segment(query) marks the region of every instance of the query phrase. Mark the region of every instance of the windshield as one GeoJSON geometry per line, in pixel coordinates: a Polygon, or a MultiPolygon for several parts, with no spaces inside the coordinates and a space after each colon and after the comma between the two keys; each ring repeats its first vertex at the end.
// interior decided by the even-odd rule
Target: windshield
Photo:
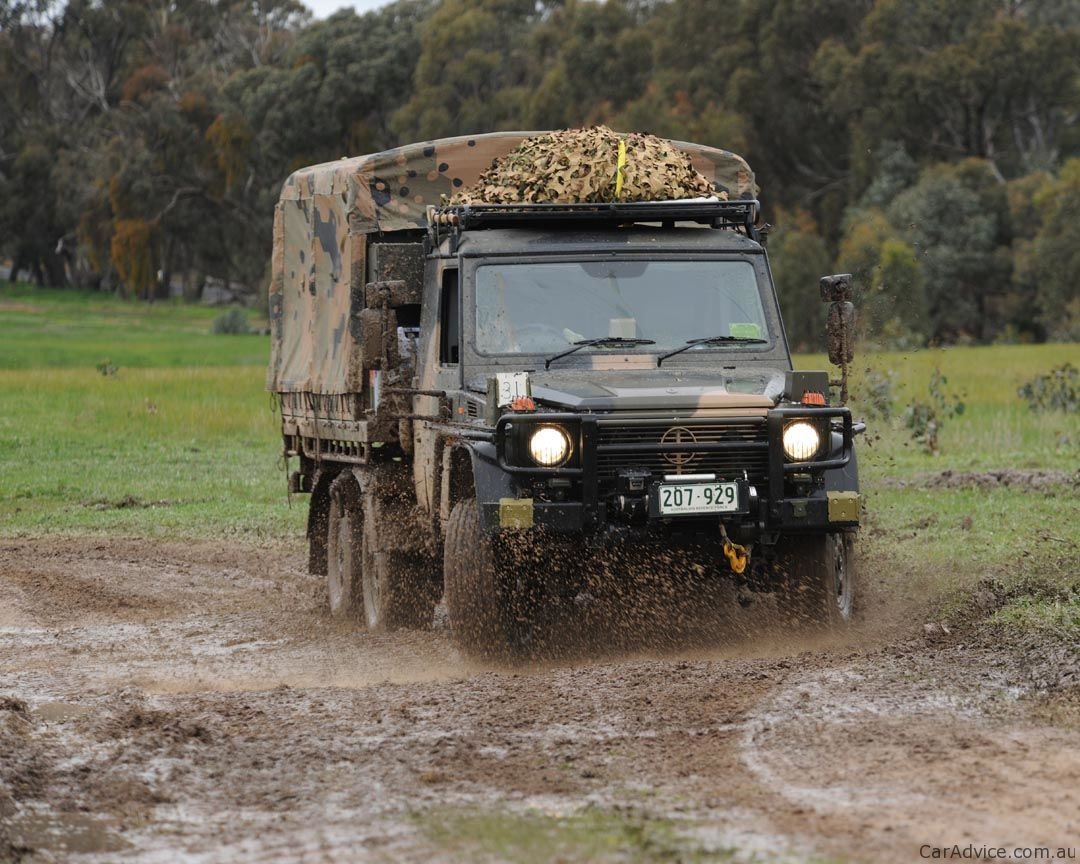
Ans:
{"type": "MultiPolygon", "coordinates": [[[[484,354],[555,353],[583,340],[606,338],[655,340],[655,344],[632,346],[618,342],[588,346],[585,351],[629,351],[665,352],[685,345],[688,340],[723,336],[769,340],[769,335],[753,266],[749,261],[719,260],[612,261],[487,264],[476,268],[476,348],[484,354]]],[[[731,345],[718,344],[718,350],[731,350],[731,345]]]]}

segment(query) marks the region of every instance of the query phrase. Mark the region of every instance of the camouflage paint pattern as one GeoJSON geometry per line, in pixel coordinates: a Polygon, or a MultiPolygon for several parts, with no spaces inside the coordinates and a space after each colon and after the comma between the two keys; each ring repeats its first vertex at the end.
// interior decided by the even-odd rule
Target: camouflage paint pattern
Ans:
{"type": "Polygon", "coordinates": [[[342,393],[359,391],[362,386],[362,371],[356,362],[358,347],[352,328],[352,284],[355,277],[364,284],[366,244],[362,241],[350,243],[347,231],[348,214],[344,200],[338,195],[316,194],[309,198],[280,201],[275,212],[275,240],[270,299],[272,330],[272,354],[267,387],[278,392],[342,393]]]}
{"type": "MultiPolygon", "coordinates": [[[[426,229],[428,205],[438,206],[476,183],[494,161],[509,154],[527,138],[551,134],[544,132],[502,132],[417,143],[376,154],[338,160],[295,171],[284,183],[275,214],[270,300],[272,352],[266,387],[274,392],[353,393],[363,390],[364,372],[360,365],[357,334],[353,327],[353,314],[363,307],[368,234],[426,229]]],[[[691,143],[671,142],[712,185],[732,198],[757,196],[753,173],[742,158],[728,151],[691,143]]],[[[623,185],[649,186],[644,161],[632,159],[631,136],[627,136],[627,155],[623,185]]],[[[609,174],[613,178],[618,165],[612,160],[609,174]]]]}

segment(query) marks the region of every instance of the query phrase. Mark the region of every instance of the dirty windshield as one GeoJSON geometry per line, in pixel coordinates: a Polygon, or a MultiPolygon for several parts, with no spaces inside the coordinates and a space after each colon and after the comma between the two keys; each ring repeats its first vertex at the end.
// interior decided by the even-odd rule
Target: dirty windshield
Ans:
{"type": "MultiPolygon", "coordinates": [[[[621,261],[502,263],[481,265],[476,272],[476,349],[483,354],[555,353],[581,341],[605,338],[655,340],[655,344],[632,346],[615,342],[587,347],[587,351],[627,351],[664,352],[683,346],[689,341],[723,334],[741,338],[770,339],[753,266],[745,260],[625,260],[621,261]]],[[[732,350],[730,345],[718,346],[718,350],[732,350]]]]}

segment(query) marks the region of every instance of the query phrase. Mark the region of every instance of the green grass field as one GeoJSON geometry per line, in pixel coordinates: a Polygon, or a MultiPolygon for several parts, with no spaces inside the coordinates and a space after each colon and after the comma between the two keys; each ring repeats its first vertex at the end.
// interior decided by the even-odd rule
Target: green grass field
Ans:
{"type": "MultiPolygon", "coordinates": [[[[40,289],[21,284],[7,285],[0,289],[0,371],[47,368],[94,369],[102,363],[122,369],[201,366],[265,365],[268,351],[265,337],[246,335],[224,339],[211,333],[214,320],[221,310],[170,302],[140,303],[82,291],[40,289]]],[[[259,329],[266,323],[252,314],[251,325],[259,329]]]]}
{"type": "Polygon", "coordinates": [[[287,501],[278,426],[270,395],[263,390],[269,338],[258,335],[212,335],[211,327],[220,310],[165,304],[148,305],[70,291],[45,291],[18,286],[0,290],[0,535],[103,533],[142,537],[293,536],[302,530],[306,500],[287,501]]]}
{"type": "MultiPolygon", "coordinates": [[[[215,310],[168,304],[148,305],[81,293],[16,286],[0,288],[0,537],[66,533],[179,538],[302,538],[307,498],[287,499],[277,419],[263,380],[269,338],[211,334],[215,310]]],[[[986,472],[1014,469],[1075,473],[1080,465],[1080,415],[1032,412],[1016,393],[1020,384],[1065,362],[1080,366],[1080,348],[1074,344],[951,349],[858,357],[853,369],[853,405],[857,416],[883,403],[869,398],[868,382],[889,378],[889,416],[871,420],[860,454],[868,511],[865,537],[881,581],[925,597],[954,597],[986,576],[1022,581],[1037,571],[1049,583],[1038,589],[1065,607],[1062,614],[1022,608],[1005,621],[1065,622],[1080,634],[1080,581],[1075,563],[1080,556],[1080,512],[1075,487],[938,488],[920,478],[942,472],[986,472]],[[923,451],[902,423],[903,408],[914,399],[927,399],[928,381],[936,368],[947,378],[945,393],[965,403],[963,414],[944,420],[936,456],[923,451]]],[[[801,368],[824,368],[824,357],[800,357],[801,368]]]]}
{"type": "MultiPolygon", "coordinates": [[[[904,476],[947,469],[969,471],[1014,468],[1076,470],[1080,465],[1080,417],[1062,412],[1034,413],[1018,395],[1018,388],[1031,379],[1067,362],[1080,367],[1080,345],[1049,344],[938,349],[911,352],[859,355],[852,365],[851,403],[857,415],[868,418],[872,446],[864,452],[863,467],[871,480],[881,474],[904,476]],[[937,457],[923,453],[900,422],[904,408],[914,399],[929,401],[929,380],[936,369],[946,378],[945,394],[964,403],[963,413],[944,422],[940,437],[940,452],[937,457]],[[875,417],[867,383],[884,378],[891,380],[892,410],[890,418],[875,417]]],[[[796,358],[799,369],[829,369],[825,356],[811,355],[796,358]]]]}
{"type": "MultiPolygon", "coordinates": [[[[1007,599],[1004,608],[993,617],[993,625],[1050,631],[1073,640],[1080,639],[1080,506],[1076,490],[1080,477],[1080,413],[1033,412],[1017,391],[1024,383],[1067,362],[1080,366],[1080,345],[1052,345],[969,347],[857,356],[852,368],[851,404],[856,417],[871,417],[860,454],[860,472],[867,505],[862,547],[873,562],[878,591],[904,599],[908,608],[925,608],[927,615],[961,616],[974,588],[990,584],[1007,599]],[[937,453],[927,452],[913,437],[902,416],[912,400],[930,401],[929,382],[935,370],[944,376],[948,404],[963,402],[964,412],[942,419],[937,453]],[[891,406],[883,417],[881,399],[874,400],[868,384],[890,380],[891,406]],[[939,481],[945,472],[970,477],[951,489],[939,481]],[[1071,482],[1050,485],[1040,482],[1045,471],[1071,478],[1071,482]],[[1012,471],[1009,483],[979,483],[981,477],[1012,471]]],[[[824,356],[798,357],[799,368],[827,368],[824,356]]]]}

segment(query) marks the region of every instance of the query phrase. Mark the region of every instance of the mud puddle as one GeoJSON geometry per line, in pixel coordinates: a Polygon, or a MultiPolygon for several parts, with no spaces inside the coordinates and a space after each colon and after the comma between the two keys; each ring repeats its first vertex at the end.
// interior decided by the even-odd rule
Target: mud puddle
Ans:
{"type": "Polygon", "coordinates": [[[1080,846],[1080,734],[1031,720],[1009,659],[984,646],[923,638],[920,624],[813,644],[743,626],[754,612],[733,601],[728,639],[712,647],[649,649],[511,670],[478,668],[458,655],[443,625],[424,633],[372,634],[328,619],[319,582],[303,572],[303,549],[82,540],[0,542],[0,861],[140,861],[789,860],[912,861],[923,847],[960,845],[1072,848],[1080,846]]]}

